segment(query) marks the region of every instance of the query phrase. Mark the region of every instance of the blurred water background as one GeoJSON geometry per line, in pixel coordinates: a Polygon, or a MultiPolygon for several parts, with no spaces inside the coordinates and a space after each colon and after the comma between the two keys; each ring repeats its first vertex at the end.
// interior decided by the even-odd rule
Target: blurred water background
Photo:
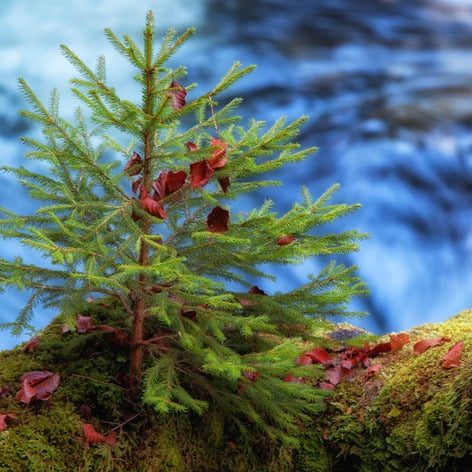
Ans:
{"type": "MultiPolygon", "coordinates": [[[[306,185],[316,197],[336,180],[343,186],[334,201],[363,203],[362,210],[337,222],[328,230],[339,231],[355,228],[371,234],[359,252],[344,259],[359,266],[359,273],[371,288],[372,296],[355,302],[352,308],[370,311],[370,316],[354,322],[376,332],[405,329],[423,322],[442,320],[472,305],[472,0],[362,0],[258,0],[158,0],[100,0],[1,0],[0,27],[0,150],[2,164],[21,165],[24,149],[17,139],[23,134],[38,135],[38,130],[18,116],[17,110],[25,105],[16,86],[16,77],[23,76],[44,101],[54,86],[62,93],[62,115],[71,116],[75,103],[68,91],[67,80],[75,73],[58,51],[59,43],[67,44],[91,65],[99,54],[106,54],[109,80],[127,97],[139,100],[130,77],[130,68],[112,50],[103,36],[103,26],[111,27],[118,34],[140,35],[146,10],[154,9],[161,36],[169,25],[181,30],[195,24],[199,34],[178,53],[176,62],[188,65],[189,82],[196,81],[206,91],[236,59],[259,65],[257,70],[230,92],[246,98],[241,114],[271,121],[284,114],[291,120],[306,112],[311,118],[299,140],[305,145],[317,145],[321,151],[304,163],[288,167],[277,173],[286,186],[255,194],[239,203],[242,210],[260,204],[264,198],[273,198],[280,212],[286,210],[299,195],[299,186],[306,185]]],[[[322,262],[316,260],[279,272],[277,284],[258,282],[268,292],[290,290],[306,280],[307,274],[317,272],[322,262]]],[[[20,213],[30,213],[35,207],[14,180],[4,174],[0,176],[0,204],[20,213]]],[[[2,321],[13,319],[26,300],[26,294],[9,292],[0,296],[2,321]]],[[[9,258],[21,253],[29,262],[44,263],[38,255],[26,255],[24,247],[10,241],[1,241],[0,256],[9,258]]],[[[36,310],[35,326],[44,326],[54,314],[36,310]]],[[[20,340],[1,332],[0,349],[11,347],[20,340]]]]}

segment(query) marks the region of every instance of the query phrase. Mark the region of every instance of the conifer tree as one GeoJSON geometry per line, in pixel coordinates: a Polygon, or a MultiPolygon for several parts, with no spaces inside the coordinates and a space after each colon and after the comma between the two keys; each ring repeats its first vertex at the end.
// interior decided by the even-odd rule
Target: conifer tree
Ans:
{"type": "Polygon", "coordinates": [[[29,292],[28,301],[14,322],[2,324],[16,335],[30,328],[35,305],[57,308],[70,326],[80,326],[77,318],[89,296],[99,293],[116,299],[128,315],[130,393],[161,413],[213,411],[221,418],[229,418],[244,431],[248,421],[270,435],[287,439],[296,430],[297,422],[320,410],[323,393],[313,386],[320,370],[295,363],[305,342],[315,343],[327,316],[349,314],[347,306],[352,297],[367,291],[355,274],[355,268],[332,262],[296,290],[267,294],[256,285],[258,279],[276,279],[263,266],[298,264],[313,256],[350,253],[364,235],[352,230],[337,234],[321,233],[318,228],[358,208],[354,205],[327,203],[339,186],[334,185],[315,201],[303,187],[300,201],[280,217],[272,210],[273,202],[267,201],[248,213],[235,213],[230,204],[242,194],[280,182],[261,179],[261,175],[310,156],[316,148],[301,149],[294,141],[306,117],[287,123],[283,117],[267,129],[262,121],[251,120],[245,128],[234,111],[241,103],[240,97],[220,104],[222,93],[254,69],[236,62],[212,89],[196,97],[193,84],[183,86],[186,68],[169,68],[168,61],[194,32],[191,28],[178,37],[172,28],[165,35],[159,48],[155,50],[153,14],[147,14],[143,49],[126,35],[121,39],[106,28],[106,37],[137,72],[134,78],[141,90],[141,100],[131,101],[121,98],[107,80],[103,56],[93,70],[65,45],[60,49],[81,75],[71,80],[72,92],[90,113],[78,108],[70,122],[59,115],[58,94],[54,91],[46,107],[22,78],[19,87],[32,109],[21,114],[42,127],[43,139],[22,138],[31,149],[25,157],[47,164],[43,173],[4,165],[1,171],[15,175],[33,198],[42,204],[33,215],[21,216],[1,207],[0,233],[3,239],[15,239],[39,252],[50,262],[42,266],[26,263],[19,257],[0,261],[0,289],[14,288],[29,292]]]}

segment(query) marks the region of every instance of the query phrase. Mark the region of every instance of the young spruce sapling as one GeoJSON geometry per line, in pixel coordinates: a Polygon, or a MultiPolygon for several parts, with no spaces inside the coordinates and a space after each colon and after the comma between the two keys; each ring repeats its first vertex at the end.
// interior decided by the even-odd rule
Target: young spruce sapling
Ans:
{"type": "Polygon", "coordinates": [[[14,288],[30,292],[28,301],[14,322],[2,324],[15,335],[30,329],[34,308],[38,303],[61,312],[68,325],[79,332],[90,329],[90,321],[80,315],[87,298],[97,293],[117,299],[129,317],[129,327],[95,327],[116,334],[122,343],[129,343],[129,393],[161,413],[217,411],[221,418],[231,417],[243,429],[248,422],[274,436],[289,439],[299,421],[321,410],[323,392],[314,386],[321,373],[313,366],[296,365],[304,342],[316,343],[316,333],[329,316],[348,314],[347,306],[352,297],[366,293],[365,285],[355,276],[355,268],[332,262],[296,290],[268,294],[253,284],[256,279],[276,279],[263,266],[298,264],[313,256],[354,252],[363,235],[355,231],[323,235],[316,229],[358,208],[354,205],[327,203],[337,188],[335,184],[314,202],[306,188],[302,188],[302,199],[283,215],[274,214],[270,200],[246,214],[233,211],[230,204],[241,195],[279,182],[259,177],[315,153],[315,148],[302,149],[294,141],[306,116],[287,124],[283,117],[267,129],[262,121],[251,120],[245,128],[233,111],[241,104],[241,98],[226,99],[227,89],[254,69],[235,62],[218,84],[200,96],[195,94],[195,84],[187,84],[185,67],[170,68],[169,60],[194,32],[192,27],[177,38],[175,30],[169,30],[156,51],[153,15],[148,13],[142,49],[126,34],[121,41],[111,30],[104,30],[109,41],[137,72],[134,78],[141,90],[141,100],[123,100],[106,79],[104,58],[100,56],[94,71],[65,45],[61,50],[80,74],[72,80],[72,92],[89,112],[77,108],[70,122],[59,115],[56,91],[46,107],[22,78],[19,87],[32,109],[21,114],[42,127],[43,139],[22,138],[31,149],[25,157],[45,163],[48,169],[42,172],[3,165],[2,172],[14,174],[40,206],[33,215],[21,216],[1,207],[0,234],[37,250],[51,263],[43,266],[25,263],[19,256],[11,260],[0,259],[0,289],[14,288]]]}

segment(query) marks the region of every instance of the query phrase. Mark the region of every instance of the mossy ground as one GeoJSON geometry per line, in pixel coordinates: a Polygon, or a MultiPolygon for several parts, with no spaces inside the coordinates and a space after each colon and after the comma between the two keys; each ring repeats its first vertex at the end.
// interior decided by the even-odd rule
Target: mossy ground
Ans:
{"type": "MultiPolygon", "coordinates": [[[[442,324],[422,326],[410,332],[412,342],[401,351],[377,357],[374,363],[382,364],[382,371],[368,379],[364,370],[359,370],[352,382],[342,382],[327,402],[325,412],[302,429],[299,448],[278,444],[257,434],[243,438],[236,435],[230,424],[223,425],[209,414],[203,417],[187,416],[162,416],[128,399],[122,383],[128,368],[126,349],[105,340],[106,334],[96,331],[80,335],[72,333],[60,336],[60,317],[44,330],[39,347],[28,355],[20,349],[0,353],[0,413],[13,413],[18,416],[0,436],[0,471],[129,471],[186,471],[350,471],[472,471],[472,311],[466,311],[442,324]],[[14,399],[22,374],[32,370],[48,370],[61,373],[61,383],[49,402],[32,403],[28,408],[14,399]],[[118,430],[118,445],[95,445],[87,448],[82,439],[82,423],[91,421],[99,432],[105,432],[135,416],[118,430]],[[464,340],[465,346],[460,367],[451,369],[441,368],[441,358],[453,342],[464,340]],[[418,340],[443,335],[450,337],[452,342],[430,349],[419,357],[412,352],[412,344],[418,340]]],[[[96,324],[105,323],[126,329],[128,320],[115,305],[91,304],[88,310],[96,324]]]]}

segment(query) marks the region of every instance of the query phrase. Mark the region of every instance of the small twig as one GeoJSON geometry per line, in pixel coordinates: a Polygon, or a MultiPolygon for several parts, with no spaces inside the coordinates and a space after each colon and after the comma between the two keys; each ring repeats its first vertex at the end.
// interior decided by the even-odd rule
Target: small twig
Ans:
{"type": "Polygon", "coordinates": [[[105,436],[118,429],[119,429],[125,425],[133,420],[141,414],[141,412],[139,412],[137,413],[123,422],[111,429],[106,433],[105,432],[105,436]]]}

